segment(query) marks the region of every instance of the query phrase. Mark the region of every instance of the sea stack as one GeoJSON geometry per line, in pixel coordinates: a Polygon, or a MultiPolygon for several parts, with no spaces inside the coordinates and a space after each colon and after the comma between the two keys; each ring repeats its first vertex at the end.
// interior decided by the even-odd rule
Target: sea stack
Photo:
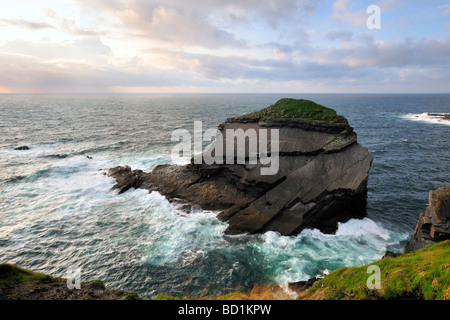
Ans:
{"type": "MultiPolygon", "coordinates": [[[[278,150],[277,154],[279,162],[276,173],[263,175],[261,169],[268,165],[259,163],[250,163],[251,153],[248,142],[240,160],[231,164],[225,160],[221,163],[208,164],[205,160],[205,152],[192,158],[192,163],[183,166],[173,165],[159,165],[152,172],[146,173],[140,170],[131,170],[128,166],[111,168],[107,174],[116,179],[115,189],[124,192],[131,188],[142,188],[152,191],[157,191],[186,211],[196,208],[218,211],[218,218],[228,223],[227,234],[258,233],[274,231],[284,235],[296,235],[306,228],[316,228],[325,233],[335,233],[339,222],[344,222],[352,218],[362,218],[366,216],[366,205],[368,174],[373,158],[372,154],[357,142],[357,135],[344,117],[336,114],[335,110],[323,106],[308,100],[285,98],[268,107],[256,112],[228,119],[218,126],[219,133],[212,147],[227,145],[228,139],[233,139],[234,149],[233,157],[238,158],[238,146],[234,137],[227,137],[228,130],[235,130],[262,132],[266,129],[271,132],[277,131],[278,150]]],[[[273,135],[269,133],[267,145],[272,152],[274,144],[273,135]]]]}
{"type": "Polygon", "coordinates": [[[429,203],[424,212],[420,214],[414,233],[413,238],[406,245],[403,251],[403,254],[418,250],[435,243],[450,239],[450,186],[445,186],[429,192],[429,203]]]}

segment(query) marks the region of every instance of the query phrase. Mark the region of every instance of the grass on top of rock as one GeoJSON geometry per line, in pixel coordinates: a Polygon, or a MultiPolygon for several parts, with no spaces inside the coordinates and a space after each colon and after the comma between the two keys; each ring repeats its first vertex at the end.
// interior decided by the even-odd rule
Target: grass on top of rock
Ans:
{"type": "Polygon", "coordinates": [[[0,287],[7,284],[22,283],[37,284],[46,283],[50,283],[62,280],[61,279],[44,274],[35,272],[25,269],[19,267],[11,264],[0,264],[0,287]]]}
{"type": "Polygon", "coordinates": [[[367,282],[372,273],[367,273],[369,265],[358,267],[344,267],[336,270],[317,282],[308,290],[299,297],[303,299],[309,299],[314,300],[318,299],[333,300],[347,299],[364,300],[380,299],[381,300],[404,299],[450,300],[450,240],[428,246],[426,248],[393,258],[386,258],[370,264],[380,267],[380,289],[368,289],[367,282]]]}
{"type": "Polygon", "coordinates": [[[289,120],[310,122],[315,121],[328,124],[343,125],[349,132],[353,130],[348,123],[348,120],[344,117],[337,114],[335,110],[316,103],[310,100],[301,99],[283,98],[278,101],[274,104],[261,110],[244,115],[232,118],[229,120],[262,120],[285,121],[289,121],[289,120]]]}

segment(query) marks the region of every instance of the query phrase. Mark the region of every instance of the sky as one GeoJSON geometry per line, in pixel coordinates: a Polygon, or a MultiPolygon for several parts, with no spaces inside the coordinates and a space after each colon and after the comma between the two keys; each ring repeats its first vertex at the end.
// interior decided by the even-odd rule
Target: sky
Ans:
{"type": "Polygon", "coordinates": [[[450,1],[355,0],[164,0],[112,0],[106,1],[88,0],[0,0],[0,93],[258,93],[450,93],[450,1]],[[379,19],[366,9],[373,4],[380,8],[379,19]],[[368,22],[380,21],[379,29],[367,27],[368,22]]]}

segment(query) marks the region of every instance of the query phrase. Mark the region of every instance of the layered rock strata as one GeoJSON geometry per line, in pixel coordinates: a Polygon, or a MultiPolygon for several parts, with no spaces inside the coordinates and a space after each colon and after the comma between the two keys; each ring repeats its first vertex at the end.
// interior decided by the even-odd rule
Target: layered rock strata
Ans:
{"type": "Polygon", "coordinates": [[[404,254],[421,249],[429,245],[446,240],[450,239],[450,186],[445,186],[429,192],[429,203],[424,212],[420,214],[418,222],[415,228],[413,238],[406,245],[403,251],[404,254]]]}

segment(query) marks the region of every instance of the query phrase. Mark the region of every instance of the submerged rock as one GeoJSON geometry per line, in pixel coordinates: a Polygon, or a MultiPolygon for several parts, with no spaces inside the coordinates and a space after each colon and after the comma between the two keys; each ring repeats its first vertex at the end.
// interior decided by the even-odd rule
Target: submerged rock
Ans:
{"type": "Polygon", "coordinates": [[[21,147],[17,147],[13,150],[27,150],[31,149],[27,146],[19,146],[21,147]]]}
{"type": "MultiPolygon", "coordinates": [[[[316,228],[326,233],[334,233],[337,229],[337,223],[366,216],[366,206],[368,174],[373,158],[372,154],[358,143],[356,135],[344,117],[337,115],[335,111],[308,100],[282,99],[273,105],[254,113],[229,119],[218,127],[220,133],[212,146],[213,153],[229,143],[233,148],[234,163],[228,165],[224,155],[222,164],[205,162],[206,151],[192,159],[192,163],[184,166],[172,165],[159,165],[152,172],[147,173],[137,170],[132,171],[128,166],[112,168],[108,174],[118,182],[113,188],[123,192],[131,188],[142,188],[152,191],[157,191],[185,209],[195,205],[205,210],[218,210],[218,219],[228,222],[227,234],[256,233],[275,231],[285,235],[295,235],[307,228],[316,228]],[[227,130],[238,130],[258,132],[258,140],[264,129],[271,132],[276,128],[279,135],[278,168],[274,174],[263,175],[261,171],[268,166],[260,162],[251,164],[252,153],[247,140],[244,152],[239,155],[237,141],[232,137],[227,137],[227,130]]],[[[266,142],[273,152],[274,141],[271,133],[266,142]]],[[[257,149],[262,150],[260,142],[257,149]]]]}
{"type": "Polygon", "coordinates": [[[404,254],[421,249],[429,245],[446,240],[450,239],[450,186],[445,186],[429,192],[429,203],[425,211],[420,214],[418,222],[415,228],[413,238],[405,246],[403,252],[404,254]]]}

